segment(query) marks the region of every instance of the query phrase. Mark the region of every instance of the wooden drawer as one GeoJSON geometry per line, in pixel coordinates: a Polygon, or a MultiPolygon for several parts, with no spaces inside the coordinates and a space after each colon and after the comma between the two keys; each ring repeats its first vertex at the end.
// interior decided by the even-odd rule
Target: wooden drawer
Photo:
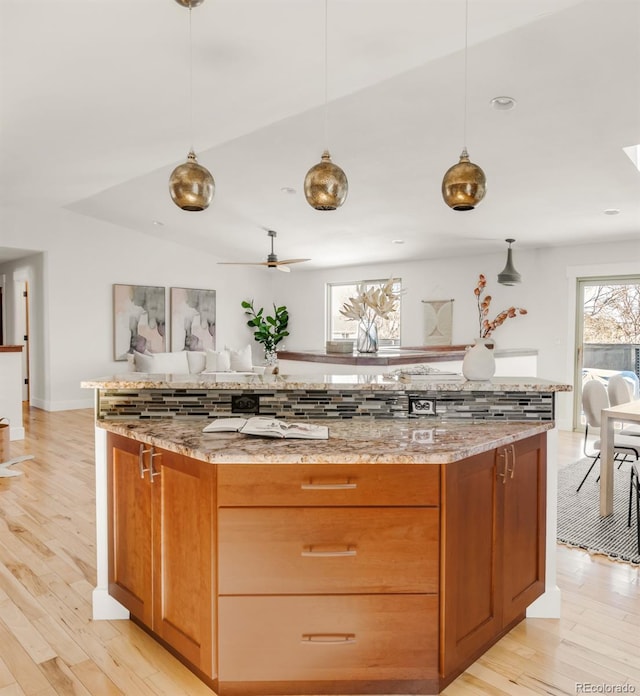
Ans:
{"type": "Polygon", "coordinates": [[[219,647],[219,682],[286,681],[324,681],[421,680],[437,678],[438,622],[438,601],[435,595],[355,595],[351,596],[223,597],[219,599],[220,642],[219,647]]]}
{"type": "Polygon", "coordinates": [[[434,593],[438,591],[439,561],[439,509],[433,508],[226,508],[219,510],[219,594],[268,594],[373,592],[434,593]]]}
{"type": "Polygon", "coordinates": [[[220,464],[218,468],[218,500],[220,506],[384,506],[391,505],[424,506],[437,506],[439,502],[439,465],[393,464],[268,464],[264,465],[220,464]]]}

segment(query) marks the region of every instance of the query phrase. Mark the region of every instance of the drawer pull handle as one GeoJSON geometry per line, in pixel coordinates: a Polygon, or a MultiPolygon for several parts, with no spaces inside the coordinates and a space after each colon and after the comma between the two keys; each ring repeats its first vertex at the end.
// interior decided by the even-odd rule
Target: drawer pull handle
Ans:
{"type": "Polygon", "coordinates": [[[305,644],[332,645],[341,645],[352,644],[356,642],[356,638],[355,634],[303,634],[300,641],[305,644]]]}
{"type": "Polygon", "coordinates": [[[305,483],[301,483],[301,490],[353,490],[357,488],[357,483],[349,481],[348,478],[346,482],[338,483],[313,483],[312,479],[305,483]]]}
{"type": "Polygon", "coordinates": [[[348,547],[342,550],[321,550],[317,549],[312,546],[307,546],[301,552],[301,556],[306,557],[322,557],[326,558],[333,557],[353,557],[357,555],[357,550],[354,548],[348,547]]]}

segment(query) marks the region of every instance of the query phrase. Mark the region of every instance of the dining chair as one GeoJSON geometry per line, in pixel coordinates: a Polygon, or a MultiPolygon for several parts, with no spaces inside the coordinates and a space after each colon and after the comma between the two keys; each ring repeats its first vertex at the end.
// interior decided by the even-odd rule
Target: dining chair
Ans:
{"type": "MultiPolygon", "coordinates": [[[[607,389],[610,405],[615,406],[635,400],[635,385],[630,378],[622,374],[617,374],[610,377],[607,384],[607,389]]],[[[640,437],[640,425],[634,424],[624,425],[619,431],[619,434],[640,437]]],[[[628,373],[633,375],[635,377],[634,373],[628,373]]]]}
{"type": "Polygon", "coordinates": [[[631,527],[632,503],[635,495],[636,518],[637,530],[637,540],[638,552],[640,555],[640,476],[637,464],[632,462],[631,469],[628,515],[628,527],[631,527]]]}
{"type": "MultiPolygon", "coordinates": [[[[593,451],[591,455],[587,450],[589,429],[599,429],[601,424],[601,410],[610,406],[607,390],[603,383],[596,379],[591,379],[584,384],[582,390],[582,406],[586,421],[583,449],[585,456],[592,459],[591,465],[577,488],[578,493],[601,455],[600,448],[601,441],[598,437],[591,445],[593,451]]],[[[614,456],[619,462],[619,467],[627,458],[632,457],[636,460],[640,457],[640,438],[621,434],[617,431],[614,435],[614,456]]]]}

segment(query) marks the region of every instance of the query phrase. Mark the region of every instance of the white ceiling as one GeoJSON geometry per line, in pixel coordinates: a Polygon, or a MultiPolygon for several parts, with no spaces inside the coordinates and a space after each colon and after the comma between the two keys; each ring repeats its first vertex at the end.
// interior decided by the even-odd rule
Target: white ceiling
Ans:
{"type": "Polygon", "coordinates": [[[183,212],[171,202],[166,182],[190,147],[188,11],[173,0],[0,0],[0,203],[13,206],[60,207],[155,236],[173,239],[231,261],[264,261],[270,243],[263,228],[277,229],[276,251],[280,257],[312,257],[297,269],[490,252],[505,248],[504,238],[515,237],[519,249],[640,238],[640,175],[621,148],[640,143],[640,0],[469,0],[468,99],[467,143],[472,160],[484,168],[488,182],[486,198],[474,212],[455,212],[446,207],[439,192],[443,173],[457,161],[463,144],[465,0],[328,0],[328,131],[333,160],[345,170],[351,187],[345,205],[335,212],[316,212],[305,202],[301,187],[306,171],[319,160],[324,144],[324,0],[207,0],[193,11],[193,140],[199,160],[214,174],[217,188],[212,206],[205,212],[183,212]],[[516,98],[518,107],[508,113],[492,110],[490,99],[501,94],[516,98]],[[603,214],[610,207],[621,210],[615,217],[603,214]]]}

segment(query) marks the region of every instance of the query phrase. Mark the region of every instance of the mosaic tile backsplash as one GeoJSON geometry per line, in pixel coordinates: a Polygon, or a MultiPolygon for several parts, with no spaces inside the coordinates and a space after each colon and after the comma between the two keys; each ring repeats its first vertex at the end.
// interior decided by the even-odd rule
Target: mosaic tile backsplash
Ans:
{"type": "Polygon", "coordinates": [[[202,418],[209,419],[234,415],[251,414],[302,420],[306,419],[401,418],[432,416],[442,419],[489,420],[554,420],[554,393],[537,391],[513,392],[454,392],[405,390],[407,391],[311,390],[270,391],[245,389],[240,390],[141,389],[99,389],[98,394],[98,420],[202,418]]]}

